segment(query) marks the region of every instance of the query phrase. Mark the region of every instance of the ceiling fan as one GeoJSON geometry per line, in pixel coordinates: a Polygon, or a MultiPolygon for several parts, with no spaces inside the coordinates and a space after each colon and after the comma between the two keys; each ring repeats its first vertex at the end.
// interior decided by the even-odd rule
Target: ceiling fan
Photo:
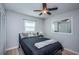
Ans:
{"type": "Polygon", "coordinates": [[[42,5],[43,9],[41,10],[34,10],[34,12],[42,12],[38,15],[46,14],[51,15],[50,11],[53,11],[58,9],[58,7],[51,8],[47,8],[47,4],[46,3],[42,3],[42,5]]]}

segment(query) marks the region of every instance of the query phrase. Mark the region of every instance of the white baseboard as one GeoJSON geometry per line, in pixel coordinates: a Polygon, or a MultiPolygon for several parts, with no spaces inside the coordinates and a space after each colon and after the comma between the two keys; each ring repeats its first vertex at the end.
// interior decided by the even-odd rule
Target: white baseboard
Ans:
{"type": "Polygon", "coordinates": [[[16,47],[12,47],[5,50],[8,51],[13,49],[17,49],[18,47],[19,46],[14,46],[16,47]]]}
{"type": "Polygon", "coordinates": [[[64,48],[64,49],[73,53],[79,55],[79,52],[74,51],[66,48],[64,48]]]}

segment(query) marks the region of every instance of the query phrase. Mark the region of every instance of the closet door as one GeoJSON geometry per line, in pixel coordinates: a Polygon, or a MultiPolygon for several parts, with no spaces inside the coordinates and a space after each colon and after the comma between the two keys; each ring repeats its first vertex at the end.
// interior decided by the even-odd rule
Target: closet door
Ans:
{"type": "Polygon", "coordinates": [[[6,38],[5,34],[6,36],[6,31],[5,20],[5,13],[3,12],[1,16],[2,18],[2,45],[3,53],[5,53],[5,45],[6,38]]]}
{"type": "Polygon", "coordinates": [[[0,54],[3,54],[3,48],[2,43],[3,45],[2,34],[2,20],[1,13],[1,9],[0,11],[0,54]]]}
{"type": "Polygon", "coordinates": [[[3,55],[5,52],[5,41],[6,37],[5,32],[6,32],[5,21],[5,15],[3,11],[4,10],[0,10],[0,55],[3,55]]]}
{"type": "Polygon", "coordinates": [[[1,12],[0,14],[0,55],[1,53],[1,12]]]}

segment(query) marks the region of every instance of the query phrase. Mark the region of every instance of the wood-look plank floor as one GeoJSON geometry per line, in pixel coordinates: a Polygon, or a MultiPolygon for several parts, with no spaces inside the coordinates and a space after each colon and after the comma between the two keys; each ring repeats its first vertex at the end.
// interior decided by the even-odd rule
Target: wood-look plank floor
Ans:
{"type": "Polygon", "coordinates": [[[23,50],[20,48],[15,48],[17,49],[13,49],[6,52],[5,55],[24,55],[23,50]]]}
{"type": "MultiPolygon", "coordinates": [[[[16,48],[18,49],[13,49],[6,52],[6,55],[24,55],[24,54],[21,48],[16,48]]],[[[66,50],[65,49],[62,53],[62,55],[76,55],[76,54],[66,50]]]]}

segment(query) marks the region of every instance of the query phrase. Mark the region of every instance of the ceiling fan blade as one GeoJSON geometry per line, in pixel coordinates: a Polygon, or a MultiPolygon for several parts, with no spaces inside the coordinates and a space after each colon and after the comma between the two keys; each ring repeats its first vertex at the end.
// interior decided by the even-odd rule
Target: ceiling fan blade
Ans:
{"type": "Polygon", "coordinates": [[[49,12],[46,13],[49,15],[51,15],[51,13],[49,12]]]}
{"type": "Polygon", "coordinates": [[[53,7],[55,8],[48,8],[49,11],[56,10],[59,8],[57,7],[53,7]]]}
{"type": "Polygon", "coordinates": [[[43,9],[43,11],[46,7],[47,9],[47,4],[46,3],[42,3],[43,9]]]}
{"type": "Polygon", "coordinates": [[[42,13],[38,14],[41,15],[42,15],[42,13]]]}
{"type": "Polygon", "coordinates": [[[35,12],[39,12],[43,10],[34,10],[35,12]]]}

